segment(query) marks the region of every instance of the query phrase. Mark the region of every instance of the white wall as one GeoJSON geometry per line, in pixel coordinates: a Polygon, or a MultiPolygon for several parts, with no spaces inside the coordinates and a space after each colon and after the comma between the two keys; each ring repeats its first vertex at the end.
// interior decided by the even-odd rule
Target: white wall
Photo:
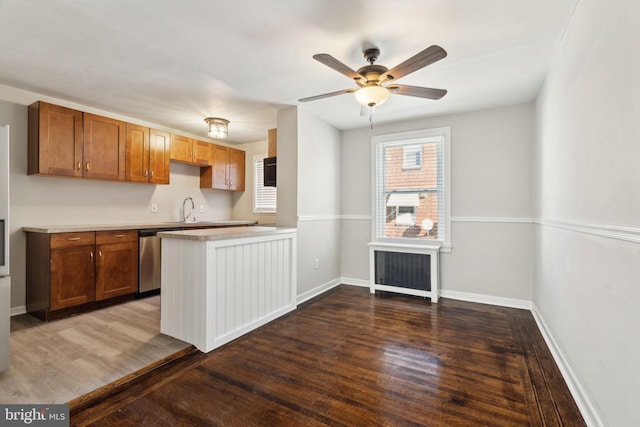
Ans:
{"type": "Polygon", "coordinates": [[[48,177],[27,175],[27,105],[0,100],[0,122],[11,125],[10,181],[11,237],[11,269],[12,279],[11,306],[16,310],[25,305],[26,238],[21,228],[25,226],[115,223],[155,223],[180,219],[182,202],[185,197],[192,196],[197,207],[204,204],[206,212],[197,214],[201,220],[231,219],[231,192],[216,190],[199,190],[199,167],[171,163],[170,185],[157,185],[48,177]],[[152,214],[150,208],[152,203],[157,204],[158,212],[152,214]]]}
{"type": "Polygon", "coordinates": [[[237,220],[243,220],[258,221],[259,224],[276,224],[276,214],[253,214],[253,205],[255,189],[255,174],[253,162],[254,155],[267,155],[268,142],[265,140],[252,143],[241,144],[234,147],[246,151],[245,188],[245,192],[232,192],[232,206],[231,217],[237,220]]]}
{"type": "Polygon", "coordinates": [[[531,104],[520,105],[385,125],[375,125],[373,132],[367,128],[343,132],[342,141],[342,276],[355,282],[369,279],[367,244],[370,240],[371,202],[371,136],[376,135],[430,128],[450,126],[451,132],[452,252],[441,255],[441,283],[443,293],[450,292],[485,295],[530,302],[532,297],[533,239],[531,219],[533,215],[532,190],[532,160],[534,133],[534,110],[531,104]]]}
{"type": "Polygon", "coordinates": [[[640,351],[640,227],[640,58],[634,45],[640,38],[640,1],[581,0],[550,69],[537,104],[538,138],[536,149],[536,189],[537,211],[541,222],[536,231],[537,243],[534,292],[534,304],[564,357],[585,415],[592,425],[624,427],[640,425],[640,407],[637,402],[640,373],[639,355],[640,351]]]}
{"type": "Polygon", "coordinates": [[[337,281],[340,276],[340,187],[341,180],[340,167],[340,132],[331,126],[309,113],[295,107],[279,110],[278,117],[278,172],[277,176],[278,198],[277,225],[297,227],[298,232],[298,291],[299,299],[305,299],[314,295],[337,281]]]}
{"type": "Polygon", "coordinates": [[[340,161],[340,132],[336,129],[304,110],[298,110],[298,243],[299,247],[298,266],[298,293],[303,294],[335,280],[340,277],[340,190],[341,184],[340,161]],[[316,269],[316,259],[318,264],[316,269]]]}

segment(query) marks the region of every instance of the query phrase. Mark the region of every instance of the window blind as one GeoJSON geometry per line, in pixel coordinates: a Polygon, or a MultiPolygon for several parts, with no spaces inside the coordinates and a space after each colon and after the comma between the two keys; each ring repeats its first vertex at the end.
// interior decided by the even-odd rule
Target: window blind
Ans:
{"type": "Polygon", "coordinates": [[[377,239],[411,239],[444,241],[445,225],[445,205],[444,154],[444,136],[430,136],[426,131],[424,136],[414,133],[408,138],[400,133],[397,137],[388,136],[376,142],[375,177],[375,233],[377,239]]]}

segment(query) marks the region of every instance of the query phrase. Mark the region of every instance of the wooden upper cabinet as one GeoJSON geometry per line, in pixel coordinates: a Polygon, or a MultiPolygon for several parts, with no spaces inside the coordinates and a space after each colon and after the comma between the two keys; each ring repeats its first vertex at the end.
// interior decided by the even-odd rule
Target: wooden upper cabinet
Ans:
{"type": "Polygon", "coordinates": [[[36,102],[29,107],[28,168],[28,174],[54,175],[59,176],[82,177],[82,172],[81,166],[83,161],[83,112],[42,102],[36,102]]]}
{"type": "Polygon", "coordinates": [[[277,128],[273,128],[268,130],[268,152],[267,157],[276,157],[277,155],[277,128]]]}
{"type": "Polygon", "coordinates": [[[126,148],[126,180],[128,181],[161,184],[169,184],[169,160],[171,141],[169,132],[152,129],[142,126],[127,123],[126,148]]]}
{"type": "Polygon", "coordinates": [[[178,162],[203,166],[210,165],[211,151],[211,147],[213,144],[203,141],[201,141],[175,134],[171,134],[171,154],[170,159],[178,162]]]}
{"type": "Polygon", "coordinates": [[[212,153],[211,161],[212,165],[211,184],[208,188],[229,190],[228,179],[228,173],[229,151],[227,147],[216,145],[212,147],[212,153]]]}
{"type": "Polygon", "coordinates": [[[125,122],[84,112],[84,138],[83,177],[113,180],[125,180],[126,126],[125,122]]]}
{"type": "Polygon", "coordinates": [[[165,131],[150,129],[149,160],[149,182],[157,184],[170,184],[170,165],[171,141],[171,134],[165,131]]]}
{"type": "Polygon", "coordinates": [[[200,184],[200,188],[206,188],[239,191],[244,191],[245,187],[245,153],[244,151],[214,144],[212,144],[211,153],[211,167],[201,169],[200,184]]]}
{"type": "Polygon", "coordinates": [[[127,181],[140,182],[149,182],[149,156],[150,132],[149,128],[133,124],[127,123],[126,127],[127,131],[126,138],[126,169],[125,176],[127,181]]]}
{"type": "Polygon", "coordinates": [[[202,166],[207,166],[211,165],[212,149],[214,144],[202,141],[197,140],[193,140],[193,163],[202,166]]]}
{"type": "Polygon", "coordinates": [[[192,139],[181,135],[175,134],[171,134],[171,150],[170,159],[175,161],[188,163],[192,163],[193,157],[193,143],[192,139]]]}
{"type": "Polygon", "coordinates": [[[229,181],[229,189],[233,191],[245,191],[245,151],[234,149],[229,149],[228,177],[229,181]]]}

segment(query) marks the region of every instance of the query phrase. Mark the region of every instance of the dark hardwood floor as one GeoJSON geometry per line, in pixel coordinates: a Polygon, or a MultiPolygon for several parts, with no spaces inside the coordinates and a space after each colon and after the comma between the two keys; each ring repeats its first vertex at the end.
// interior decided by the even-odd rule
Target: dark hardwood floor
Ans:
{"type": "Polygon", "coordinates": [[[367,289],[343,285],[292,313],[206,355],[195,353],[158,372],[149,369],[136,381],[116,389],[108,388],[103,400],[100,389],[90,397],[71,402],[72,425],[115,426],[206,426],[329,425],[360,426],[585,426],[579,412],[529,311],[443,299],[436,305],[422,299],[391,294],[372,296],[367,289]]]}

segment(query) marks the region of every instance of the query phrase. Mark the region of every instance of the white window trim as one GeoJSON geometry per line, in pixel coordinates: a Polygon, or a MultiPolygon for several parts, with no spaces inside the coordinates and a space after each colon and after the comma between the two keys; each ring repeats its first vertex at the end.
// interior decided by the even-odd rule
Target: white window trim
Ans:
{"type": "Polygon", "coordinates": [[[252,205],[254,215],[272,215],[277,213],[277,205],[273,210],[269,209],[256,209],[256,201],[258,190],[256,187],[256,176],[255,163],[258,161],[262,161],[267,157],[267,153],[263,154],[257,154],[253,156],[253,160],[251,165],[253,182],[253,207],[252,205]]]}
{"type": "Polygon", "coordinates": [[[452,247],[451,242],[451,209],[450,150],[450,127],[437,128],[380,135],[372,136],[371,164],[371,210],[372,214],[371,229],[371,233],[372,241],[376,243],[384,243],[402,245],[408,244],[440,248],[440,252],[450,252],[452,247]],[[378,187],[378,177],[376,168],[378,147],[380,143],[386,143],[396,141],[407,141],[428,139],[438,137],[443,138],[443,173],[445,194],[444,195],[444,217],[445,233],[443,240],[396,239],[386,238],[378,238],[376,230],[378,222],[378,214],[377,210],[378,202],[378,194],[376,190],[378,187]]]}

